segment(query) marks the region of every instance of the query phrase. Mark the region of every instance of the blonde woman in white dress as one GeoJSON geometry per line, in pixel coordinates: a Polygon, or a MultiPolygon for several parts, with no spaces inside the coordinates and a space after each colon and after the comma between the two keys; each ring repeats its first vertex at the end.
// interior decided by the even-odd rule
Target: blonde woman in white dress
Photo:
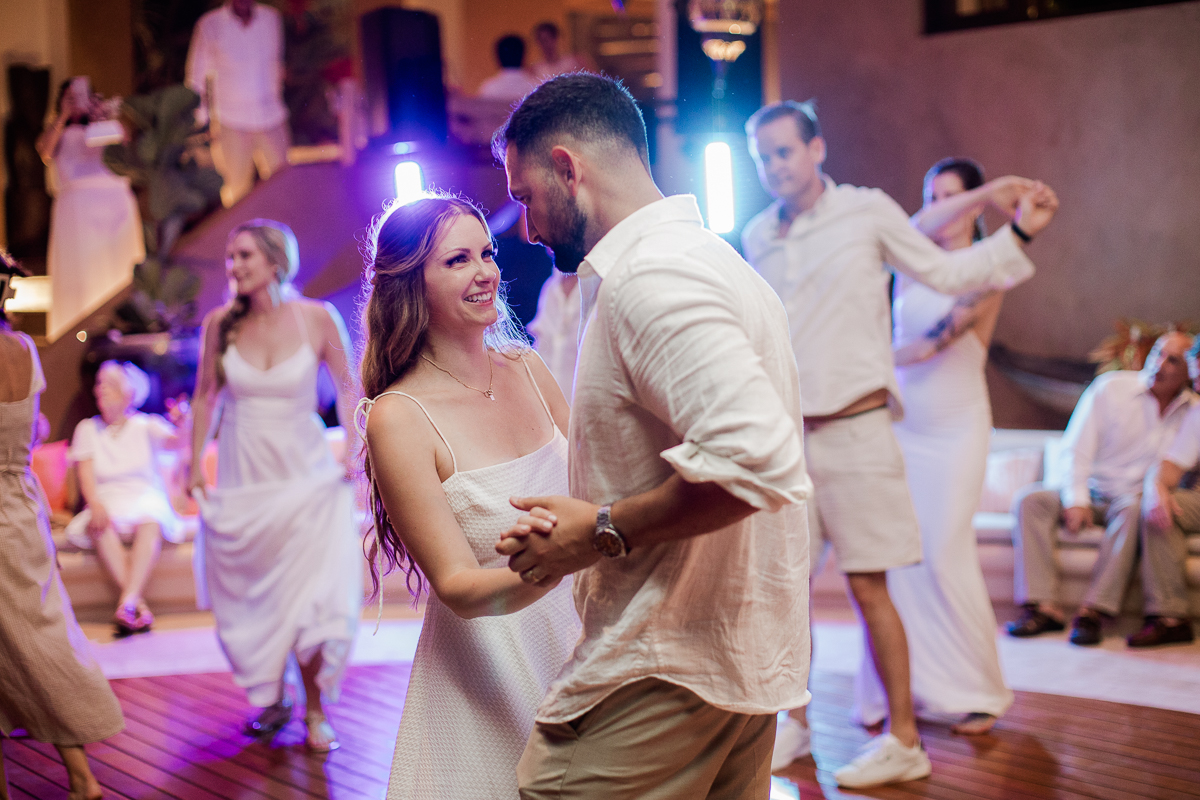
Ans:
{"type": "Polygon", "coordinates": [[[494,548],[501,534],[517,525],[546,532],[553,520],[518,514],[509,498],[567,492],[567,403],[548,369],[513,329],[502,295],[493,241],[481,212],[463,199],[436,196],[393,208],[375,227],[366,281],[365,344],[362,367],[367,470],[377,540],[388,568],[404,569],[413,598],[428,590],[428,600],[401,721],[387,798],[510,800],[517,797],[516,766],[533,726],[536,707],[570,654],[580,631],[568,581],[526,585],[494,548]]]}
{"type": "Polygon", "coordinates": [[[270,220],[252,220],[233,229],[226,246],[226,266],[237,295],[205,318],[193,410],[192,493],[200,505],[202,519],[198,589],[214,610],[219,640],[250,703],[264,710],[244,728],[247,734],[267,741],[292,719],[292,703],[284,680],[287,665],[293,658],[298,665],[306,700],[307,747],[322,753],[338,747],[337,736],[326,717],[322,699],[336,700],[361,613],[363,571],[361,541],[355,517],[351,467],[335,461],[316,410],[318,369],[324,363],[337,387],[338,414],[347,431],[347,454],[353,451],[353,377],[348,368],[349,341],[339,313],[328,304],[300,297],[290,283],[299,266],[296,241],[290,227],[270,220]],[[216,487],[206,487],[201,461],[215,419],[218,448],[216,487]]]}
{"type": "MultiPolygon", "coordinates": [[[[997,626],[980,565],[972,519],[981,498],[992,421],[984,370],[1003,295],[999,291],[958,297],[943,294],[897,275],[894,306],[896,375],[902,392],[905,416],[893,426],[904,455],[909,485],[921,531],[923,562],[887,573],[888,588],[908,634],[914,704],[922,717],[951,717],[954,732],[967,735],[986,734],[1014,700],[1000,667],[996,641],[997,626]]],[[[1011,176],[984,183],[982,169],[969,159],[946,159],[931,167],[924,184],[925,205],[911,223],[947,250],[966,248],[982,235],[981,215],[989,205],[1011,217],[1022,194],[1045,190],[1036,182],[1011,176]]],[[[873,725],[887,714],[882,687],[869,658],[864,658],[856,684],[856,709],[862,722],[873,725]]]]}

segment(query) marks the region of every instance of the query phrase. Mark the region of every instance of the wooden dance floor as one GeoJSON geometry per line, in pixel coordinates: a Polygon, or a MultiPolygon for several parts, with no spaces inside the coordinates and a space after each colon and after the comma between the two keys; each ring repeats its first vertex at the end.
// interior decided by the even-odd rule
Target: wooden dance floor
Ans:
{"type": "MultiPolygon", "coordinates": [[[[1200,798],[1200,715],[1018,691],[1015,705],[990,736],[969,739],[951,735],[947,729],[923,724],[923,737],[935,767],[931,779],[860,793],[838,792],[826,771],[845,762],[869,735],[849,721],[851,678],[817,672],[811,713],[817,762],[805,759],[788,769],[771,797],[811,799],[860,796],[901,800],[913,798],[1090,798],[1120,800],[1200,798]]],[[[329,711],[344,747],[325,758],[310,754],[303,748],[303,726],[298,716],[270,746],[254,743],[238,732],[250,710],[228,673],[116,680],[112,683],[126,713],[127,729],[118,736],[87,748],[98,778],[113,800],[160,798],[191,800],[291,798],[380,799],[384,793],[409,667],[397,665],[351,667],[341,701],[329,711]]],[[[65,773],[52,747],[21,739],[2,742],[13,799],[55,800],[66,797],[65,773]]]]}

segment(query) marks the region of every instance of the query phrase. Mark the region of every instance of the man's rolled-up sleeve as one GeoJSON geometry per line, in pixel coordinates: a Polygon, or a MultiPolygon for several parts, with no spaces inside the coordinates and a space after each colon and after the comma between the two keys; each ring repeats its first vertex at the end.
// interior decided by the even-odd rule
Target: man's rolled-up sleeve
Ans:
{"type": "MultiPolygon", "coordinates": [[[[640,268],[613,293],[614,337],[630,377],[635,402],[674,431],[682,441],[660,453],[687,482],[713,482],[755,508],[774,511],[785,505],[800,502],[810,494],[800,434],[784,396],[790,388],[777,386],[791,372],[772,380],[744,325],[738,292],[721,276],[720,267],[681,260],[640,268]]],[[[787,345],[786,329],[780,331],[781,342],[787,345]]]]}

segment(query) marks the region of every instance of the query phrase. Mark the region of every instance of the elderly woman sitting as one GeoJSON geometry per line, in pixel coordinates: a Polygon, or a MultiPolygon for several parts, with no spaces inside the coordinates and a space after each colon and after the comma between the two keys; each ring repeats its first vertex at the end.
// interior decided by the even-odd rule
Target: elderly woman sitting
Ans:
{"type": "Polygon", "coordinates": [[[170,503],[158,463],[158,451],[180,447],[182,440],[175,427],[161,416],[138,412],[149,394],[149,380],[144,372],[128,362],[106,361],[99,369],[94,392],[101,414],[81,421],[75,431],[68,457],[77,465],[80,489],[88,506],[69,523],[65,534],[75,546],[94,550],[121,593],[114,619],[120,636],[149,630],[154,618],[142,596],[161,549],[161,538],[176,542],[183,540],[180,521],[170,503]]]}

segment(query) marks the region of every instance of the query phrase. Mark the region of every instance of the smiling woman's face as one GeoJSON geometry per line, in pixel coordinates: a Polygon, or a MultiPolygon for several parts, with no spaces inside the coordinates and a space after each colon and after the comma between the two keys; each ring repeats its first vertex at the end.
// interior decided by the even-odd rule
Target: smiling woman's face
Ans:
{"type": "Polygon", "coordinates": [[[499,270],[494,260],[494,245],[483,225],[473,215],[459,214],[446,224],[443,232],[424,268],[425,289],[429,312],[431,329],[458,330],[475,327],[485,328],[497,322],[496,296],[500,279],[499,270]]]}
{"type": "Polygon", "coordinates": [[[234,283],[238,295],[249,295],[278,280],[278,271],[276,266],[269,261],[252,234],[247,231],[242,231],[229,242],[226,253],[226,268],[229,279],[234,283]]]}

